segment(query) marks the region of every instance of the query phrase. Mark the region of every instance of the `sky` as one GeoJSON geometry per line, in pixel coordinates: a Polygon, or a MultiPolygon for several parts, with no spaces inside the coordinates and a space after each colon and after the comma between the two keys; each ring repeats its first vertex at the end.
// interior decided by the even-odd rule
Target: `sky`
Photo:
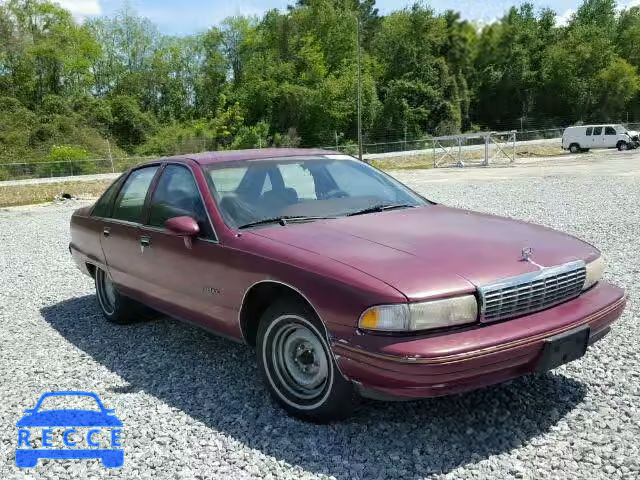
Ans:
{"type": "MultiPolygon", "coordinates": [[[[295,0],[181,0],[177,1],[163,0],[53,0],[71,11],[77,19],[82,20],[90,17],[102,15],[111,15],[127,3],[139,14],[150,19],[166,34],[185,35],[206,30],[210,26],[219,24],[224,18],[234,15],[259,15],[272,8],[285,9],[288,4],[295,3],[295,0]]],[[[427,3],[437,11],[452,9],[461,12],[464,18],[482,22],[490,22],[502,16],[507,9],[523,2],[516,0],[432,0],[427,3]]],[[[566,22],[581,2],[580,0],[531,0],[538,8],[551,7],[557,12],[560,24],[566,22]]],[[[414,0],[377,0],[376,4],[382,14],[414,4],[414,0]]],[[[640,4],[640,0],[618,0],[621,7],[640,4]]]]}

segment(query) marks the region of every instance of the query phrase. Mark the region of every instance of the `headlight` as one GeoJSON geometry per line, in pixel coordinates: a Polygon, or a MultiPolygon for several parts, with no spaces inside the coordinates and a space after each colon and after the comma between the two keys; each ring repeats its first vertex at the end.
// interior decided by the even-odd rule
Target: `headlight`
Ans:
{"type": "Polygon", "coordinates": [[[364,311],[359,320],[359,329],[392,332],[406,332],[433,329],[472,323],[477,320],[478,312],[477,300],[473,294],[459,297],[420,303],[374,306],[364,311]]]}
{"type": "Polygon", "coordinates": [[[605,267],[604,261],[601,255],[595,260],[591,262],[586,265],[586,274],[585,281],[583,287],[583,291],[589,289],[598,282],[601,278],[603,274],[605,267]]]}

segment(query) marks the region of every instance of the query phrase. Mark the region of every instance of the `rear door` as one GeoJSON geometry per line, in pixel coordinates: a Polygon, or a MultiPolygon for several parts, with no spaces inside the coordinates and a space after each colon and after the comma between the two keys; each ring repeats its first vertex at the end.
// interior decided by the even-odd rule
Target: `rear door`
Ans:
{"type": "Polygon", "coordinates": [[[119,286],[123,293],[137,297],[147,288],[141,280],[140,272],[143,250],[140,246],[139,239],[145,204],[149,190],[161,165],[150,165],[133,170],[124,182],[115,199],[109,218],[102,218],[101,243],[110,276],[115,284],[119,286]]]}

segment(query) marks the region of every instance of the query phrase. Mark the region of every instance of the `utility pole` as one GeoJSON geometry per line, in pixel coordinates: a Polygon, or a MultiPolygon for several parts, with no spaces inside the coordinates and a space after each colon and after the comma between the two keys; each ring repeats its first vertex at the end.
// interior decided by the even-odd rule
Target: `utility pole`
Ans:
{"type": "Polygon", "coordinates": [[[357,113],[358,157],[360,161],[363,161],[362,125],[362,85],[361,62],[361,53],[360,30],[361,27],[360,22],[360,12],[359,9],[356,13],[357,29],[357,113]]]}
{"type": "Polygon", "coordinates": [[[111,150],[110,145],[109,139],[106,139],[108,150],[108,154],[111,166],[112,173],[115,173],[115,171],[113,159],[111,150]]]}

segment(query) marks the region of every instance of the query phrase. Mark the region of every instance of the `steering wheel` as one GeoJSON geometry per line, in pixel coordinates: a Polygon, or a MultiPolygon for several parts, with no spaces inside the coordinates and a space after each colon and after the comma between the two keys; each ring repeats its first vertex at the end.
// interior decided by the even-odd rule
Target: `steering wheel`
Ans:
{"type": "Polygon", "coordinates": [[[324,194],[324,198],[327,199],[341,198],[345,198],[349,197],[348,193],[342,190],[338,189],[332,189],[324,194]]]}

